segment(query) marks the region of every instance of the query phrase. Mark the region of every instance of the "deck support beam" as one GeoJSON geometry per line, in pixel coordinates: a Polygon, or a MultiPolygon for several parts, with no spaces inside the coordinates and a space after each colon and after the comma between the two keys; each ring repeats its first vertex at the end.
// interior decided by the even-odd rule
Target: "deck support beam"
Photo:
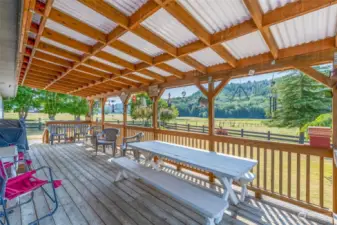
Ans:
{"type": "Polygon", "coordinates": [[[102,131],[104,128],[105,116],[104,111],[105,103],[107,99],[108,98],[104,97],[100,99],[101,101],[101,121],[102,131]]]}

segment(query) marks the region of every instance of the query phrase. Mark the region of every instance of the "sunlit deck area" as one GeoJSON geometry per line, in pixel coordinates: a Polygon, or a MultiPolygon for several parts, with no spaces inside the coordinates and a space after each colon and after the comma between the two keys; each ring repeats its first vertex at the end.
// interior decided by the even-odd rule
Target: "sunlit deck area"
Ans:
{"type": "MultiPolygon", "coordinates": [[[[109,148],[106,154],[100,152],[96,157],[93,150],[90,146],[79,144],[57,144],[52,146],[44,144],[33,144],[29,153],[35,169],[41,166],[50,166],[53,170],[55,177],[64,181],[62,187],[57,189],[57,193],[60,203],[60,207],[53,216],[43,220],[40,224],[56,225],[85,224],[95,225],[102,224],[137,224],[141,225],[150,224],[169,224],[173,225],[186,224],[205,224],[204,218],[188,207],[175,200],[137,179],[129,179],[113,183],[117,173],[117,167],[107,161],[111,157],[109,148]]],[[[323,216],[286,203],[266,198],[260,201],[250,196],[245,202],[235,206],[230,206],[220,224],[313,224],[331,224],[331,217],[323,216]]],[[[26,224],[35,219],[35,217],[47,213],[49,206],[46,196],[41,191],[36,193],[34,201],[16,210],[10,215],[11,224],[26,224]]],[[[168,167],[164,171],[170,173],[213,191],[219,189],[217,185],[210,185],[207,180],[189,173],[178,172],[168,167]]],[[[38,176],[46,176],[41,172],[38,176]]]]}

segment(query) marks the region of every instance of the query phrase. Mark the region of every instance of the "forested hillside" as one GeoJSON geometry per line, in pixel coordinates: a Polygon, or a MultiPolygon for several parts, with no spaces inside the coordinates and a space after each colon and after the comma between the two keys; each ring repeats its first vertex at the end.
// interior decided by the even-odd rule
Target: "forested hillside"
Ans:
{"type": "MultiPolygon", "coordinates": [[[[223,89],[216,99],[215,104],[215,118],[257,118],[261,119],[265,118],[265,109],[268,109],[269,105],[270,84],[270,80],[264,80],[262,81],[258,81],[241,83],[230,83],[223,89]]],[[[176,98],[172,98],[172,104],[178,108],[180,117],[207,117],[207,108],[200,108],[198,100],[202,95],[200,90],[192,95],[184,98],[180,97],[176,98]]]]}

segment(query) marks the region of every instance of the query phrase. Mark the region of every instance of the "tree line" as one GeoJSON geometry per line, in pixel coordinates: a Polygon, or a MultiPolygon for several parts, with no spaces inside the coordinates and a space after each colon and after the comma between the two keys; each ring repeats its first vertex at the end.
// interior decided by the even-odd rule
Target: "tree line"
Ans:
{"type": "Polygon", "coordinates": [[[4,107],[6,112],[17,112],[20,119],[27,119],[28,114],[31,110],[41,112],[48,114],[49,120],[54,120],[56,115],[60,113],[68,113],[74,116],[74,120],[79,120],[81,115],[85,115],[89,112],[89,107],[86,99],[80,97],[69,95],[51,92],[44,90],[40,90],[27,87],[23,86],[19,86],[17,92],[16,97],[12,98],[8,98],[4,100],[4,107]]]}

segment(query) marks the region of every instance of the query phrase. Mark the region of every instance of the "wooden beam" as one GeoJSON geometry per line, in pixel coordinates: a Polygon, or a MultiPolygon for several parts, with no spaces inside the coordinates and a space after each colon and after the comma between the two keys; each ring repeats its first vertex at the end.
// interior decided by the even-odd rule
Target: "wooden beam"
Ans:
{"type": "Polygon", "coordinates": [[[90,26],[85,23],[78,20],[54,8],[55,9],[52,9],[50,13],[49,18],[50,19],[69,28],[96,40],[103,44],[107,42],[106,36],[104,33],[97,29],[90,26]]]}
{"type": "Polygon", "coordinates": [[[160,82],[164,82],[166,81],[165,77],[162,76],[156,73],[146,69],[142,70],[139,72],[154,79],[160,82]]]}
{"type": "Polygon", "coordinates": [[[309,66],[305,67],[295,67],[299,70],[306,74],[313,79],[329,88],[331,88],[333,83],[331,79],[327,76],[326,76],[320,72],[309,66]]]}
{"type": "Polygon", "coordinates": [[[211,36],[205,28],[189,13],[181,6],[175,1],[173,1],[170,3],[163,7],[166,10],[181,23],[188,29],[204,43],[208,46],[210,45],[211,36]]]}
{"type": "Polygon", "coordinates": [[[235,68],[237,64],[237,62],[236,58],[232,56],[232,55],[225,47],[220,44],[216,44],[218,45],[213,45],[211,48],[220,56],[231,65],[231,66],[235,68]]]}
{"type": "Polygon", "coordinates": [[[120,83],[135,87],[139,87],[140,85],[140,83],[129,80],[122,77],[117,77],[119,78],[114,79],[114,81],[120,83]]]}
{"type": "Polygon", "coordinates": [[[274,59],[278,59],[278,48],[275,40],[268,27],[263,28],[262,25],[262,21],[263,13],[258,0],[244,0],[244,2],[248,9],[254,21],[265,41],[269,48],[272,55],[273,55],[274,59]]]}
{"type": "Polygon", "coordinates": [[[81,59],[82,58],[78,55],[62,49],[52,45],[46,43],[42,43],[41,41],[37,47],[38,49],[49,52],[49,53],[56,54],[56,55],[64,57],[73,61],[79,62],[81,59]]]}
{"type": "Polygon", "coordinates": [[[202,64],[197,61],[191,57],[187,55],[185,56],[183,56],[179,57],[180,60],[193,67],[200,72],[204,74],[208,73],[207,72],[207,67],[206,67],[202,64]]]}
{"type": "Polygon", "coordinates": [[[36,58],[53,63],[58,64],[64,67],[68,68],[72,67],[73,63],[67,60],[57,57],[53,55],[47,54],[43,52],[39,51],[36,51],[34,58],[36,58]]]}
{"type": "Polygon", "coordinates": [[[76,70],[80,70],[80,71],[84,72],[97,76],[105,78],[111,78],[113,75],[109,73],[94,69],[93,68],[82,65],[81,65],[77,67],[76,70]]]}
{"type": "Polygon", "coordinates": [[[112,47],[129,55],[139,59],[143,61],[150,65],[152,65],[152,61],[153,61],[152,57],[135,48],[132,47],[118,40],[117,40],[110,44],[111,48],[112,47]]]}
{"type": "Polygon", "coordinates": [[[168,53],[173,56],[176,56],[177,54],[177,49],[172,45],[165,40],[158,36],[154,34],[145,28],[141,26],[140,26],[133,29],[133,33],[134,33],[142,38],[168,53]]]}
{"type": "Polygon", "coordinates": [[[214,92],[212,93],[214,97],[215,98],[223,89],[230,81],[231,79],[232,78],[228,77],[224,79],[223,79],[214,90],[214,92]]]}
{"type": "Polygon", "coordinates": [[[211,43],[212,45],[221,43],[225,41],[228,41],[258,30],[257,26],[256,25],[252,19],[250,20],[248,20],[240,24],[234,26],[222,31],[220,31],[212,35],[211,39],[211,43]]]}
{"type": "Polygon", "coordinates": [[[164,63],[160,64],[159,64],[155,66],[167,72],[171,73],[171,74],[179,79],[183,79],[184,77],[184,73],[177,69],[167,64],[164,63]]]}
{"type": "Polygon", "coordinates": [[[293,18],[312,12],[320,9],[337,3],[337,1],[335,0],[301,0],[290,3],[284,6],[269,12],[263,15],[262,24],[264,27],[268,27],[278,23],[280,23],[293,18]]]}
{"type": "Polygon", "coordinates": [[[42,36],[49,39],[57,42],[71,47],[82,52],[86,53],[90,53],[92,49],[92,47],[69,37],[59,33],[55,31],[48,28],[45,28],[42,34],[42,36]]]}
{"type": "Polygon", "coordinates": [[[142,77],[138,76],[134,74],[127,74],[129,75],[125,75],[125,77],[139,82],[143,84],[148,85],[151,83],[151,80],[146,79],[142,77]]]}
{"type": "MultiPolygon", "coordinates": [[[[34,56],[37,48],[37,46],[39,46],[40,39],[45,27],[46,22],[51,10],[52,6],[54,0],[48,0],[45,5],[45,9],[40,24],[39,29],[36,36],[35,41],[33,48],[28,64],[28,68],[26,68],[26,71],[24,76],[23,77],[21,84],[24,84],[26,75],[28,71],[34,56]]],[[[37,4],[36,2],[35,5],[37,4]]]]}
{"type": "Polygon", "coordinates": [[[16,68],[16,79],[18,83],[18,84],[22,84],[25,74],[21,74],[23,63],[24,65],[24,56],[26,45],[28,41],[28,32],[30,28],[32,22],[33,16],[33,9],[35,8],[36,0],[24,0],[22,4],[22,16],[21,27],[18,36],[18,50],[16,68]]]}
{"type": "Polygon", "coordinates": [[[209,91],[201,84],[199,79],[195,79],[194,82],[195,86],[202,92],[205,97],[208,97],[209,93],[209,91]]]}
{"type": "Polygon", "coordinates": [[[120,25],[125,28],[128,28],[129,22],[129,18],[122,13],[120,11],[113,7],[109,4],[103,1],[82,0],[80,0],[78,1],[90,8],[104,16],[109,19],[120,25]]]}
{"type": "Polygon", "coordinates": [[[120,70],[116,68],[103,63],[101,63],[97,61],[90,59],[89,59],[85,61],[84,64],[94,67],[110,72],[114,74],[120,75],[121,73],[121,71],[120,70]]]}
{"type": "Polygon", "coordinates": [[[44,68],[60,72],[65,72],[66,70],[66,68],[50,63],[47,62],[42,60],[37,59],[33,59],[31,63],[33,65],[34,65],[44,68]]]}
{"type": "Polygon", "coordinates": [[[120,65],[133,71],[135,70],[135,66],[131,63],[125,60],[119,58],[115,56],[105,52],[101,51],[102,52],[98,52],[95,56],[97,57],[113,63],[120,65]]]}
{"type": "Polygon", "coordinates": [[[151,0],[149,0],[143,5],[130,17],[129,26],[130,29],[134,29],[135,27],[139,26],[141,22],[148,18],[156,12],[161,8],[155,1],[151,0]]]}

